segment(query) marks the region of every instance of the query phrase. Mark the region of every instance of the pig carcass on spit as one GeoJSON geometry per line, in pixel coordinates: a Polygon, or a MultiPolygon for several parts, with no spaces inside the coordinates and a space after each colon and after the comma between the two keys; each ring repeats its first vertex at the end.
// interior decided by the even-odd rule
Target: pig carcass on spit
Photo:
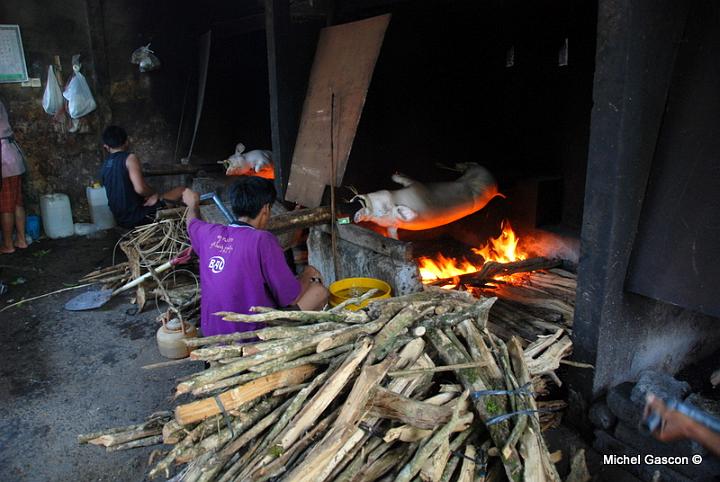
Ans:
{"type": "Polygon", "coordinates": [[[234,154],[230,156],[227,160],[221,162],[226,166],[226,175],[231,176],[256,176],[274,180],[274,168],[272,158],[272,152],[268,150],[252,150],[244,153],[245,147],[242,143],[238,143],[234,154]]]}
{"type": "Polygon", "coordinates": [[[395,191],[383,190],[354,196],[364,207],[354,214],[355,222],[369,221],[386,228],[390,237],[397,239],[397,229],[416,230],[430,229],[450,223],[482,209],[494,197],[500,195],[495,179],[487,169],[475,163],[465,163],[455,165],[459,170],[463,171],[463,175],[455,181],[424,184],[400,174],[393,175],[391,180],[405,187],[395,191]]]}

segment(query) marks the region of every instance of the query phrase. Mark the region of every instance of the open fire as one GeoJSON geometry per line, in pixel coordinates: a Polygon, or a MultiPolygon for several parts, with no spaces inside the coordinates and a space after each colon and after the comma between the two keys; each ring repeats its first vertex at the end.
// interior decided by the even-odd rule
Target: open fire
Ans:
{"type": "MultiPolygon", "coordinates": [[[[518,246],[520,239],[513,230],[508,220],[504,220],[501,225],[501,234],[496,238],[491,238],[482,248],[471,248],[474,253],[482,256],[485,262],[492,261],[503,263],[525,260],[529,256],[522,248],[518,246]]],[[[476,265],[464,258],[458,260],[439,253],[432,257],[422,257],[417,260],[422,281],[427,284],[439,279],[446,279],[455,277],[465,274],[477,272],[481,269],[483,265],[476,265]]],[[[452,288],[454,284],[450,283],[443,287],[452,288]]]]}

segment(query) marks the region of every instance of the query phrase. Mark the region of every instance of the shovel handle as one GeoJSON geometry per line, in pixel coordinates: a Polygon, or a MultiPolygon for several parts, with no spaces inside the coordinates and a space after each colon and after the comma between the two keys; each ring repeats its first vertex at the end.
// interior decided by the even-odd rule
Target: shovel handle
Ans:
{"type": "MultiPolygon", "coordinates": [[[[186,263],[190,258],[192,254],[192,247],[188,247],[179,253],[176,257],[154,269],[156,273],[161,273],[176,265],[186,263]]],[[[149,271],[144,274],[113,291],[112,296],[134,287],[138,285],[152,276],[152,273],[149,271]]]]}

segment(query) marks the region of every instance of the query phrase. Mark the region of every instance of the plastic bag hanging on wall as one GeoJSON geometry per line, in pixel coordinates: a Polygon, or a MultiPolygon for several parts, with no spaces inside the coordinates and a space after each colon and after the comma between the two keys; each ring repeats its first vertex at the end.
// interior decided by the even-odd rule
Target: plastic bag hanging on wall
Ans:
{"type": "Polygon", "coordinates": [[[43,108],[47,114],[54,115],[60,112],[64,105],[63,94],[58,82],[52,64],[48,68],[48,73],[45,91],[44,91],[42,103],[43,108]]]}
{"type": "Polygon", "coordinates": [[[68,113],[72,119],[77,119],[88,114],[96,109],[97,106],[86,79],[80,71],[81,67],[79,60],[80,55],[73,55],[73,68],[74,74],[64,91],[63,96],[68,102],[68,113]]]}
{"type": "Polygon", "coordinates": [[[150,48],[150,43],[145,46],[141,46],[132,53],[131,58],[131,63],[139,65],[140,72],[147,72],[158,69],[160,67],[161,63],[159,59],[150,48]]]}

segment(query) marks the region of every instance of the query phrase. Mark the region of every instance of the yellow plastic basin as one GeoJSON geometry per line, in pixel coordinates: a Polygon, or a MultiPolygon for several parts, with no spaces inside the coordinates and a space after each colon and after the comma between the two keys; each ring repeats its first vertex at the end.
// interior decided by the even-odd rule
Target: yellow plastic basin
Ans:
{"type": "Polygon", "coordinates": [[[347,305],[346,309],[354,311],[358,310],[366,306],[370,302],[375,299],[387,298],[391,297],[391,287],[385,282],[379,279],[358,277],[356,278],[347,278],[339,280],[331,284],[328,289],[330,293],[329,304],[334,307],[346,300],[359,297],[371,289],[378,289],[380,291],[368,299],[358,305],[354,304],[347,305]]]}

